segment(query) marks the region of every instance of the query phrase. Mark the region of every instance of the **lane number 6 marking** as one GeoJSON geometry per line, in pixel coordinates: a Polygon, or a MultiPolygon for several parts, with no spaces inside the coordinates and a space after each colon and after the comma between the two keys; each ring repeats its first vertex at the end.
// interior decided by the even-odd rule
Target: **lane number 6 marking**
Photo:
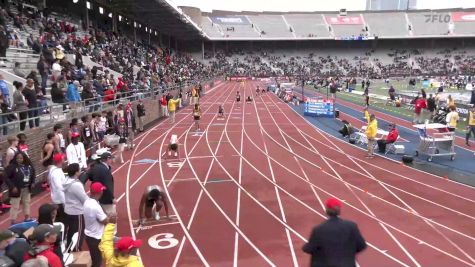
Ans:
{"type": "Polygon", "coordinates": [[[149,246],[155,249],[167,249],[172,248],[178,245],[179,241],[175,239],[173,234],[169,233],[161,233],[150,237],[148,241],[149,246]]]}

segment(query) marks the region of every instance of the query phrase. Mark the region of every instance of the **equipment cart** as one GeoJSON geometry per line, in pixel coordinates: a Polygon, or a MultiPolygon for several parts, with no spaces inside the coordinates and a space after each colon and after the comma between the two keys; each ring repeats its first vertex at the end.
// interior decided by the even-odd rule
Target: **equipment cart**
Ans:
{"type": "Polygon", "coordinates": [[[452,161],[455,159],[455,132],[448,132],[446,125],[437,123],[433,123],[431,124],[419,124],[414,126],[418,131],[420,138],[420,143],[416,151],[416,156],[421,155],[428,155],[428,161],[432,162],[433,157],[449,156],[452,161]],[[427,130],[438,130],[443,132],[428,134],[427,130]]]}

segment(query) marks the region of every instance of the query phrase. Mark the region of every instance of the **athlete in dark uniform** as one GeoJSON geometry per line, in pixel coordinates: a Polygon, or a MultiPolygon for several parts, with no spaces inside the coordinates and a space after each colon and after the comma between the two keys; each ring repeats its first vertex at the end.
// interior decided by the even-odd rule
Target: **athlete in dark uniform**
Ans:
{"type": "Polygon", "coordinates": [[[164,207],[167,218],[169,218],[168,203],[167,197],[163,191],[162,188],[157,185],[153,185],[147,187],[141,199],[139,207],[140,220],[140,224],[144,224],[146,220],[150,219],[154,219],[158,221],[160,219],[159,212],[163,206],[164,207]]]}

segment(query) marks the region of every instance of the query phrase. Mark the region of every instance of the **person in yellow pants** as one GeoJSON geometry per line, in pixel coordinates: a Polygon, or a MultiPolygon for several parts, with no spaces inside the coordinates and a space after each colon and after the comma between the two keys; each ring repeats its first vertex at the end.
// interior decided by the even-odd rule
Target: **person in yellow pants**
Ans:
{"type": "Polygon", "coordinates": [[[173,98],[175,99],[170,99],[168,103],[168,109],[170,117],[170,123],[175,123],[175,115],[177,106],[180,102],[180,99],[177,99],[177,97],[173,98]]]}
{"type": "Polygon", "coordinates": [[[374,152],[375,139],[377,134],[378,124],[374,114],[371,114],[370,117],[368,125],[366,130],[366,134],[368,142],[368,158],[372,158],[374,157],[373,150],[374,152]]]}
{"type": "Polygon", "coordinates": [[[470,146],[469,140],[471,136],[472,132],[474,136],[475,139],[475,107],[472,107],[470,111],[469,112],[469,117],[467,126],[466,141],[466,145],[469,146],[470,146]]]}

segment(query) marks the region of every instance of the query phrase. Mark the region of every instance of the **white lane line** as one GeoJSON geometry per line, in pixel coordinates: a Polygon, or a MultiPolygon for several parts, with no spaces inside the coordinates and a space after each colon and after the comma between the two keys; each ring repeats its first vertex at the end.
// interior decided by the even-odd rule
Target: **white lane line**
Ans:
{"type": "MultiPolygon", "coordinates": [[[[187,229],[190,230],[192,223],[198,209],[199,204],[201,200],[203,194],[203,190],[201,189],[192,211],[191,216],[187,225],[187,229]]],[[[186,150],[188,137],[187,139],[185,135],[185,142],[184,146],[185,150],[185,155],[187,156],[192,153],[197,146],[201,140],[203,136],[199,137],[198,141],[194,141],[194,145],[189,152],[186,150]]],[[[177,263],[181,255],[182,250],[185,242],[184,243],[184,238],[180,245],[180,247],[174,261],[177,263]]],[[[208,180],[212,167],[214,163],[215,159],[213,158],[211,163],[206,173],[204,182],[208,180]]],[[[169,187],[179,172],[181,168],[175,173],[170,181],[166,186],[169,187]]],[[[204,183],[199,179],[195,174],[195,178],[191,178],[195,181],[199,180],[197,181],[202,184],[204,183]]],[[[192,164],[188,156],[187,160],[191,169],[192,164]]],[[[209,123],[205,131],[206,133],[210,126],[210,125],[209,123]]],[[[227,99],[233,94],[228,94],[227,99]]],[[[216,113],[213,118],[214,119],[217,115],[216,113]]],[[[216,149],[220,148],[218,143],[218,145],[216,149]]],[[[233,91],[235,86],[233,86],[233,91]]],[[[189,127],[188,131],[191,129],[189,127]]],[[[221,137],[222,139],[222,134],[221,137]]]]}
{"type": "MultiPolygon", "coordinates": [[[[363,167],[350,157],[351,156],[346,155],[351,161],[367,174],[366,178],[368,177],[376,181],[387,191],[402,203],[408,210],[412,211],[417,214],[417,210],[415,209],[404,201],[396,194],[391,190],[375,177],[370,173],[363,167]]],[[[431,223],[426,219],[421,219],[441,236],[470,260],[475,263],[475,260],[465,251],[458,245],[448,237],[444,234],[431,223]]],[[[321,135],[336,148],[343,152],[344,151],[325,136],[321,135]]],[[[307,138],[302,135],[302,131],[298,129],[298,130],[308,143],[310,144],[307,138]]],[[[421,198],[426,201],[429,201],[422,198],[416,195],[419,198],[421,198]]],[[[435,203],[433,204],[440,205],[435,203]]],[[[402,191],[406,193],[408,192],[402,191]]],[[[303,144],[300,145],[304,146],[303,144]]]]}
{"type": "MultiPolygon", "coordinates": [[[[274,214],[243,187],[239,183],[235,182],[240,189],[247,195],[258,205],[278,222],[288,229],[304,242],[308,242],[309,241],[294,229],[287,224],[282,221],[279,217],[274,214]]],[[[311,207],[278,185],[274,184],[276,186],[283,192],[322,218],[327,219],[327,217],[311,207]]],[[[382,250],[378,248],[371,243],[367,242],[368,246],[373,248],[387,257],[404,266],[409,267],[399,260],[388,254],[382,252],[382,250]]],[[[242,159],[254,169],[254,170],[271,183],[274,182],[264,174],[256,167],[251,163],[241,154],[242,159]]],[[[303,179],[298,175],[294,173],[290,170],[281,164],[275,159],[271,158],[275,163],[281,166],[288,171],[293,174],[297,177],[303,179]]],[[[259,148],[245,132],[246,137],[250,140],[254,147],[258,148],[261,152],[265,152],[259,148]]],[[[335,197],[330,193],[310,183],[314,187],[323,192],[331,196],[335,197]]],[[[224,167],[218,160],[218,162],[229,177],[234,180],[231,174],[224,169],[224,167]]],[[[231,145],[237,153],[238,151],[231,141],[230,142],[231,145]]],[[[230,140],[228,135],[227,138],[230,140]]]]}
{"type": "MultiPolygon", "coordinates": [[[[130,182],[130,174],[132,166],[130,160],[129,167],[127,177],[126,186],[126,190],[124,194],[126,195],[127,211],[130,229],[132,237],[135,239],[136,233],[133,228],[134,228],[132,221],[130,206],[129,190],[131,189],[130,182]]],[[[192,240],[190,240],[195,249],[195,250],[205,264],[206,263],[200,252],[192,240]]],[[[165,138],[163,138],[160,148],[159,160],[161,160],[162,155],[162,151],[163,145],[165,138]]],[[[174,210],[175,215],[178,214],[174,205],[171,199],[169,199],[170,204],[174,210]]],[[[183,227],[183,223],[180,217],[177,215],[177,219],[183,227]]],[[[131,159],[134,159],[137,150],[134,150],[131,159]]],[[[133,185],[135,185],[143,176],[146,172],[139,178],[135,181],[133,185]]],[[[138,255],[141,262],[142,262],[140,255],[140,250],[137,251],[137,257],[138,255]]],[[[144,137],[137,146],[138,148],[145,139],[144,137]]],[[[155,164],[154,162],[147,171],[151,169],[155,164]]],[[[170,128],[166,133],[168,133],[176,124],[170,128]]],[[[150,131],[144,136],[148,136],[147,135],[152,132],[150,131]]],[[[166,192],[168,196],[168,191],[165,186],[166,192]]],[[[219,85],[213,89],[213,90],[220,86],[219,85]]],[[[163,172],[161,172],[162,176],[163,181],[163,172]]],[[[187,232],[184,233],[187,235],[187,232]]],[[[186,118],[182,119],[183,120],[186,118]]]]}
{"type": "MultiPolygon", "coordinates": [[[[211,195],[203,184],[199,183],[202,188],[202,192],[203,192],[207,195],[209,199],[214,205],[222,214],[223,216],[231,225],[242,237],[267,263],[272,266],[277,266],[271,262],[265,254],[260,251],[247,236],[247,235],[242,232],[241,230],[231,219],[224,211],[221,207],[211,195]]],[[[192,165],[190,163],[190,167],[196,178],[198,176],[192,165]]],[[[213,151],[209,145],[208,143],[208,147],[210,151],[214,155],[213,151]]],[[[185,155],[189,155],[188,154],[186,150],[186,145],[185,147],[185,155]]],[[[226,173],[228,171],[221,166],[226,173]]],[[[215,158],[215,161],[218,162],[218,158],[215,158]]]]}
{"type": "MultiPolygon", "coordinates": [[[[389,236],[398,246],[411,260],[415,265],[419,267],[420,265],[414,258],[412,255],[389,230],[384,224],[378,223],[389,236]]],[[[333,171],[340,181],[345,182],[343,178],[335,169],[317,149],[306,139],[308,144],[311,146],[317,156],[320,156],[327,166],[333,171]]],[[[354,191],[351,187],[344,183],[345,186],[351,193],[372,216],[377,217],[376,215],[358,195],[354,191]]],[[[287,135],[278,125],[274,118],[272,117],[276,127],[277,127],[282,135],[287,135]]],[[[289,122],[292,123],[292,121],[282,110],[278,105],[277,107],[289,122]]],[[[296,140],[293,141],[299,144],[303,147],[305,146],[296,140]]],[[[296,153],[291,150],[287,149],[294,154],[296,153]]]]}
{"type": "MultiPolygon", "coordinates": [[[[371,175],[365,174],[357,170],[343,164],[329,157],[323,156],[328,160],[342,167],[358,174],[364,177],[368,178],[384,185],[392,188],[407,194],[411,196],[432,204],[439,207],[458,214],[459,215],[475,220],[475,217],[459,211],[448,207],[442,204],[437,203],[433,201],[422,197],[416,194],[412,193],[393,185],[389,184],[378,179],[371,175]]],[[[328,147],[325,142],[316,139],[310,136],[306,133],[302,131],[298,130],[302,135],[306,136],[315,141],[323,145],[328,147]]],[[[358,161],[372,166],[374,166],[365,161],[359,160],[358,158],[351,156],[347,156],[354,162],[363,169],[365,168],[354,161],[358,161]]],[[[387,172],[394,173],[387,169],[382,169],[387,172]]],[[[296,140],[289,135],[288,135],[290,139],[296,140]]],[[[313,154],[315,152],[310,150],[313,154]]],[[[308,149],[305,145],[304,148],[308,149]]]]}
{"type": "MultiPolygon", "coordinates": [[[[165,177],[163,171],[163,164],[159,164],[160,173],[164,189],[169,198],[168,198],[171,206],[177,216],[184,233],[180,246],[178,250],[172,266],[177,266],[179,258],[181,254],[185,241],[188,240],[201,260],[205,266],[210,266],[206,260],[196,244],[192,238],[184,223],[181,219],[178,212],[173,200],[168,189],[168,188],[178,173],[178,170],[168,184],[165,181],[165,177]]],[[[161,142],[159,157],[159,161],[161,160],[163,147],[164,146],[165,138],[161,142]]],[[[212,104],[215,104],[221,96],[226,95],[223,93],[220,97],[216,98],[216,101],[212,104]]],[[[193,126],[192,124],[185,133],[188,133],[193,126]]],[[[179,167],[179,171],[180,170],[184,164],[179,167]]],[[[206,110],[207,111],[210,109],[212,105],[206,110]]],[[[185,154],[187,153],[185,145],[185,154]]],[[[185,140],[186,143],[186,137],[185,140]]]]}
{"type": "MultiPolygon", "coordinates": [[[[234,250],[233,257],[233,267],[238,267],[239,236],[237,232],[235,234],[234,250]]],[[[241,191],[239,187],[237,192],[236,211],[236,218],[235,222],[238,227],[240,227],[240,214],[241,191]]],[[[240,156],[239,162],[239,166],[238,183],[241,184],[242,180],[242,159],[240,156]]],[[[241,141],[240,146],[241,144],[240,150],[242,154],[243,148],[243,133],[241,130],[241,141]]],[[[241,122],[242,124],[242,128],[244,128],[244,120],[245,116],[243,114],[241,122]]],[[[224,129],[227,133],[227,123],[224,129]]],[[[244,98],[245,96],[245,89],[244,91],[244,98]]],[[[244,109],[243,108],[243,113],[245,113],[244,109]]]]}
{"type": "MultiPolygon", "coordinates": [[[[382,223],[388,227],[408,237],[417,241],[421,241],[425,243],[426,245],[439,252],[470,266],[472,266],[471,264],[433,245],[423,241],[422,240],[388,223],[381,220],[362,210],[361,210],[347,202],[347,205],[374,220],[382,223]]],[[[316,213],[318,212],[282,188],[279,188],[284,192],[294,199],[302,205],[316,213]]],[[[289,172],[293,174],[298,178],[305,182],[305,179],[288,168],[272,157],[271,159],[283,168],[289,172]]],[[[310,185],[327,194],[332,197],[336,198],[341,199],[333,194],[319,187],[312,183],[309,183],[310,185]]],[[[296,156],[312,165],[316,166],[317,168],[321,168],[320,167],[309,161],[301,157],[297,153],[296,156]]],[[[387,256],[401,264],[405,266],[408,266],[386,253],[382,253],[387,256]]],[[[360,188],[346,182],[342,181],[352,187],[364,193],[364,190],[360,188]]],[[[337,179],[339,178],[328,172],[322,171],[330,177],[337,179]]],[[[370,246],[376,249],[381,252],[382,250],[367,242],[370,246]]],[[[249,136],[247,136],[251,143],[252,143],[256,146],[256,145],[249,136]]],[[[255,147],[263,153],[265,153],[260,147],[255,147]]],[[[272,183],[270,179],[261,173],[261,175],[267,179],[272,183]]],[[[382,201],[387,202],[387,201],[376,196],[374,196],[382,201]]],[[[254,169],[259,172],[257,168],[253,166],[254,169]]],[[[281,146],[276,140],[275,143],[281,146]]],[[[419,216],[421,215],[415,214],[413,216],[419,216]]],[[[387,203],[391,205],[395,205],[391,203],[387,203]]],[[[271,140],[271,137],[267,134],[271,140]]]]}
{"type": "MultiPolygon", "coordinates": [[[[289,231],[286,227],[285,230],[288,241],[289,247],[292,258],[293,264],[294,266],[298,266],[298,262],[295,253],[295,251],[291,236],[289,231]]],[[[281,215],[282,221],[287,224],[287,221],[281,199],[279,191],[276,186],[274,189],[278,204],[281,215]]],[[[273,183],[277,183],[275,177],[271,160],[267,157],[267,161],[271,176],[273,183]]],[[[266,141],[264,137],[263,131],[263,127],[261,125],[260,129],[261,137],[264,147],[264,151],[265,151],[267,156],[269,153],[268,152],[266,141]]],[[[257,110],[257,105],[255,101],[254,102],[254,107],[256,111],[258,123],[261,124],[260,114],[257,110]]],[[[263,108],[258,108],[261,109],[263,108]]]]}

